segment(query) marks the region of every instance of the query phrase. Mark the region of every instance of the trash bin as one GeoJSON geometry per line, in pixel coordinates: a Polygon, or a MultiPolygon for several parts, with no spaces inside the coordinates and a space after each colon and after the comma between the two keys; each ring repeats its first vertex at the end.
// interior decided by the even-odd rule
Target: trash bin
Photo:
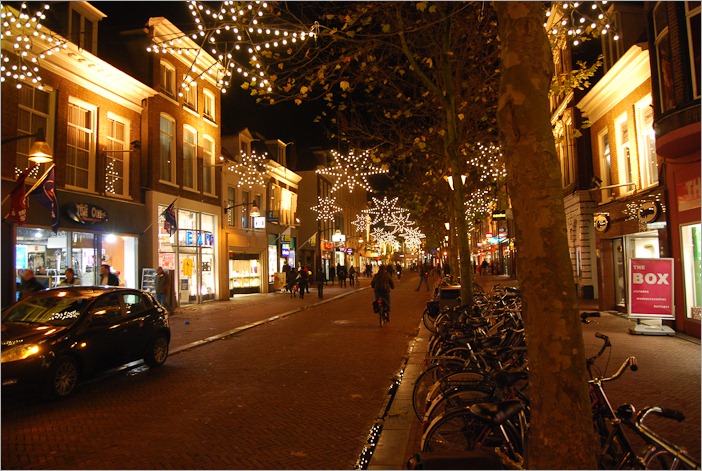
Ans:
{"type": "Polygon", "coordinates": [[[459,306],[461,302],[460,297],[460,293],[461,285],[448,285],[446,286],[441,286],[439,290],[439,304],[441,308],[459,306]]]}

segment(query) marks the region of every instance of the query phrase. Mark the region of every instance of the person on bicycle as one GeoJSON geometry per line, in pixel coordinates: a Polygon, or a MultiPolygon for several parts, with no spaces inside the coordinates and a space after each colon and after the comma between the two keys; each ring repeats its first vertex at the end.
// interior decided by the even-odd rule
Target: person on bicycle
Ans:
{"type": "Polygon", "coordinates": [[[374,290],[375,295],[375,299],[382,298],[387,308],[387,312],[390,313],[390,291],[395,287],[392,279],[386,268],[381,264],[377,273],[373,278],[371,282],[371,286],[374,290]]]}

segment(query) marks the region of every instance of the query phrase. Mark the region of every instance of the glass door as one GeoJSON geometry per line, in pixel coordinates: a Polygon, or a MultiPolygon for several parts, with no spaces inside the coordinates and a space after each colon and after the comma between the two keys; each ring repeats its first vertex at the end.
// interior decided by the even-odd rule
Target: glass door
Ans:
{"type": "Polygon", "coordinates": [[[626,295],[627,291],[626,278],[626,262],[624,242],[622,238],[612,240],[613,246],[614,279],[615,302],[618,307],[626,307],[626,295]]]}

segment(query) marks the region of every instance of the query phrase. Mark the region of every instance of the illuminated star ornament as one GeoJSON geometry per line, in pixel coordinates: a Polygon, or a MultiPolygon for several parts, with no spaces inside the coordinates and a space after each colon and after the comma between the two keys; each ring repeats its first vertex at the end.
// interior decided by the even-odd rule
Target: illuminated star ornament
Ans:
{"type": "Polygon", "coordinates": [[[271,169],[268,154],[258,155],[254,150],[249,155],[242,151],[240,155],[240,161],[228,166],[227,169],[238,175],[237,184],[238,188],[245,187],[251,189],[255,186],[265,186],[266,182],[266,173],[271,169]]]}
{"type": "Polygon", "coordinates": [[[370,223],[369,216],[361,214],[357,214],[355,220],[350,223],[356,228],[356,233],[365,233],[370,223]]]}
{"type": "Polygon", "coordinates": [[[326,198],[318,197],[318,204],[310,209],[318,213],[317,220],[332,221],[334,218],[334,214],[342,211],[342,208],[335,205],[335,198],[326,198]]]}
{"type": "Polygon", "coordinates": [[[203,2],[189,1],[188,6],[196,26],[196,30],[166,37],[155,37],[146,51],[157,53],[165,53],[187,57],[191,64],[181,87],[187,90],[190,82],[199,79],[208,74],[215,79],[223,94],[230,88],[232,75],[236,73],[245,79],[247,83],[266,91],[272,91],[272,81],[265,71],[261,60],[269,56],[273,49],[280,49],[292,55],[294,46],[299,46],[307,40],[316,37],[316,26],[307,31],[290,31],[275,27],[276,15],[268,3],[260,1],[250,2],[240,2],[228,1],[220,2],[218,7],[211,7],[203,2]],[[216,65],[207,63],[200,50],[204,50],[216,60],[216,65]]]}
{"type": "Polygon", "coordinates": [[[402,208],[396,206],[398,200],[398,196],[389,200],[385,196],[382,201],[375,197],[372,197],[373,205],[371,208],[361,211],[371,217],[371,225],[374,225],[386,222],[392,213],[396,212],[402,208]]]}
{"type": "Polygon", "coordinates": [[[327,168],[318,169],[315,173],[329,176],[335,180],[330,192],[335,192],[345,186],[349,192],[353,192],[354,188],[358,187],[367,191],[371,191],[372,189],[367,177],[374,175],[387,173],[386,169],[374,167],[371,155],[367,150],[358,155],[352,150],[346,155],[340,154],[333,150],[331,152],[334,157],[334,166],[327,168]]]}
{"type": "Polygon", "coordinates": [[[22,82],[29,82],[39,89],[43,89],[42,78],[39,72],[39,61],[67,47],[67,41],[63,38],[44,28],[41,21],[46,19],[45,13],[50,8],[48,4],[43,4],[32,16],[29,11],[30,2],[22,2],[19,12],[3,3],[0,17],[2,24],[2,42],[12,43],[10,54],[5,51],[5,44],[3,44],[3,51],[0,55],[0,80],[4,82],[9,79],[16,80],[16,88],[22,88],[22,82]]]}

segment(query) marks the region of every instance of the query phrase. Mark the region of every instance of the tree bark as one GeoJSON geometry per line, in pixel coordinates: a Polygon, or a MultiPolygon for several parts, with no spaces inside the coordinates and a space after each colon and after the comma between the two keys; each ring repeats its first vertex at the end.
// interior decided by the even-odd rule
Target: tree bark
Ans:
{"type": "Polygon", "coordinates": [[[528,462],[529,469],[596,469],[596,450],[586,376],[584,345],[578,314],[578,304],[568,247],[560,170],[550,120],[549,87],[554,70],[550,46],[544,27],[544,10],[540,2],[493,2],[497,12],[501,47],[501,78],[498,106],[498,124],[502,149],[506,164],[518,244],[518,280],[524,296],[523,304],[530,374],[531,417],[528,462]]]}

